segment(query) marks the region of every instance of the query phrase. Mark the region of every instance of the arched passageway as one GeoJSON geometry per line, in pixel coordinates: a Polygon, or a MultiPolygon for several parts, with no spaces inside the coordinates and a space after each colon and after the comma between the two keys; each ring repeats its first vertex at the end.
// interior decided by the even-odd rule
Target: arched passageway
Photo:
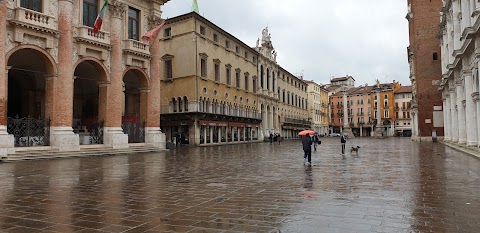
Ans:
{"type": "Polygon", "coordinates": [[[103,132],[106,107],[106,85],[104,82],[106,79],[106,73],[101,65],[97,61],[91,60],[83,60],[75,67],[74,78],[73,121],[72,121],[74,132],[80,135],[80,145],[91,144],[103,144],[103,132]]]}
{"type": "Polygon", "coordinates": [[[50,119],[53,94],[50,88],[47,92],[47,84],[46,79],[52,77],[54,73],[54,66],[50,58],[44,53],[34,48],[21,48],[15,51],[8,57],[8,65],[10,68],[8,74],[8,95],[7,118],[7,129],[8,133],[14,135],[15,147],[42,146],[48,146],[50,142],[49,138],[50,134],[50,119]]]}
{"type": "Polygon", "coordinates": [[[148,85],[146,79],[146,75],[142,72],[136,69],[130,69],[125,74],[123,79],[124,89],[124,102],[122,120],[122,128],[124,133],[128,135],[128,143],[145,143],[145,129],[147,113],[147,96],[148,92],[147,89],[148,85]]]}

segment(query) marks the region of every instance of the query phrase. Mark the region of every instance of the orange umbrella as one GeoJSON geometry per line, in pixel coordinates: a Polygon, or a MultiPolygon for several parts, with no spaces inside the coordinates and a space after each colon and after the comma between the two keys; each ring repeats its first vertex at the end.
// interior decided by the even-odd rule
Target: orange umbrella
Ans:
{"type": "Polygon", "coordinates": [[[313,135],[316,133],[314,131],[310,130],[304,130],[298,133],[300,134],[297,135],[301,136],[305,136],[308,132],[309,135],[313,135]]]}

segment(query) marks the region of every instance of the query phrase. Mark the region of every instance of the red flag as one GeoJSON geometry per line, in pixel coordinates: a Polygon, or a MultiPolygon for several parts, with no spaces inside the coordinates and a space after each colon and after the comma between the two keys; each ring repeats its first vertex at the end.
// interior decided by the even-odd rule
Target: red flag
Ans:
{"type": "Polygon", "coordinates": [[[163,27],[165,22],[162,23],[153,29],[149,31],[144,35],[142,37],[142,41],[144,42],[148,42],[151,38],[155,36],[158,31],[163,27]]]}
{"type": "Polygon", "coordinates": [[[105,16],[105,12],[108,5],[108,0],[106,0],[103,5],[100,12],[95,21],[94,26],[93,32],[96,33],[99,31],[102,25],[104,16],[105,16]]]}

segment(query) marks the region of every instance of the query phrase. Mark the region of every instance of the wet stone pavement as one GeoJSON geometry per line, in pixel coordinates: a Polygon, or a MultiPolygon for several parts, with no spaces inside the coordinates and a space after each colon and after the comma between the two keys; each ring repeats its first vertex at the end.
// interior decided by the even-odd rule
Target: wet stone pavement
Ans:
{"type": "Polygon", "coordinates": [[[156,153],[44,161],[36,161],[0,164],[0,232],[342,232],[480,232],[480,160],[449,148],[439,143],[417,143],[405,138],[373,139],[353,139],[347,142],[347,149],[352,146],[361,146],[358,156],[348,153],[344,158],[340,153],[339,138],[322,138],[322,144],[313,155],[313,166],[304,166],[300,141],[286,141],[281,144],[260,143],[215,147],[185,147],[174,150],[156,153]]]}

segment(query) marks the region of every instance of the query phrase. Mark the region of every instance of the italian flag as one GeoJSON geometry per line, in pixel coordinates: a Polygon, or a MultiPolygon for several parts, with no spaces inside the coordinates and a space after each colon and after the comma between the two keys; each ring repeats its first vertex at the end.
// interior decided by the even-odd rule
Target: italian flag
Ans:
{"type": "Polygon", "coordinates": [[[108,4],[108,0],[105,0],[105,1],[102,7],[100,12],[97,17],[95,21],[94,26],[93,32],[96,33],[100,30],[103,22],[103,17],[104,19],[105,14],[108,4]]]}

